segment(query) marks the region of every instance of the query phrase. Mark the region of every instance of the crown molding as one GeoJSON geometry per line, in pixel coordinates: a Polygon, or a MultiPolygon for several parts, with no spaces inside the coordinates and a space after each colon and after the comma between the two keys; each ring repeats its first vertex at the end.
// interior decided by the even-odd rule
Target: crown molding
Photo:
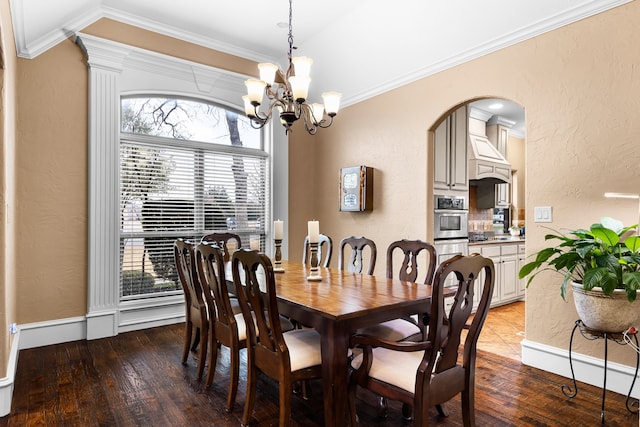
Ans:
{"type": "Polygon", "coordinates": [[[24,26],[24,0],[10,0],[12,20],[16,45],[17,56],[23,58],[32,59],[52,48],[61,42],[73,36],[79,30],[89,25],[98,20],[102,17],[102,10],[90,10],[77,16],[65,25],[65,28],[61,31],[52,31],[32,41],[27,41],[24,26]]]}
{"type": "Polygon", "coordinates": [[[469,110],[469,117],[472,118],[480,120],[484,122],[487,122],[492,116],[492,114],[483,110],[474,107],[470,107],[469,110]]]}
{"type": "Polygon", "coordinates": [[[487,124],[490,125],[500,125],[505,127],[510,128],[514,126],[516,122],[513,121],[499,115],[492,115],[492,117],[488,120],[487,124]]]}
{"type": "Polygon", "coordinates": [[[52,31],[31,42],[26,41],[24,22],[23,0],[11,0],[12,17],[18,57],[29,59],[34,58],[102,18],[106,18],[127,24],[211,49],[258,62],[277,62],[275,58],[263,54],[255,51],[237,47],[231,44],[222,42],[180,29],[137,16],[132,15],[109,7],[102,6],[98,9],[90,11],[77,17],[66,25],[64,31],[52,31]]]}

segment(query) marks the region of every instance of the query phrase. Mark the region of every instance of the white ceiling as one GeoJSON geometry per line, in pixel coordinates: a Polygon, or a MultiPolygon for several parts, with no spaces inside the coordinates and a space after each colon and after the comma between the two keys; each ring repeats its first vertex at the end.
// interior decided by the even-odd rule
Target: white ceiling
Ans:
{"type": "MultiPolygon", "coordinates": [[[[538,0],[529,2],[508,0],[445,0],[441,1],[409,0],[293,0],[293,33],[297,54],[314,58],[310,99],[317,99],[323,90],[336,90],[343,94],[342,106],[346,106],[485,54],[625,3],[632,0],[538,0]]],[[[288,8],[288,0],[10,0],[18,53],[20,57],[33,58],[103,16],[254,60],[274,62],[286,65],[288,8]]]]}

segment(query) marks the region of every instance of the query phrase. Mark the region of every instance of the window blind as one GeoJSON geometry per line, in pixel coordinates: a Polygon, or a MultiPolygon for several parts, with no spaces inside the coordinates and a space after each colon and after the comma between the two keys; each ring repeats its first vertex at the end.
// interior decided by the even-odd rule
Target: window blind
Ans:
{"type": "Polygon", "coordinates": [[[204,234],[231,231],[240,235],[243,245],[248,247],[251,239],[259,238],[264,249],[264,241],[268,195],[268,157],[263,150],[237,148],[210,143],[189,142],[167,138],[133,135],[125,135],[120,144],[120,197],[121,219],[120,242],[121,274],[121,299],[139,298],[181,291],[173,254],[173,243],[178,237],[198,241],[204,234]]]}

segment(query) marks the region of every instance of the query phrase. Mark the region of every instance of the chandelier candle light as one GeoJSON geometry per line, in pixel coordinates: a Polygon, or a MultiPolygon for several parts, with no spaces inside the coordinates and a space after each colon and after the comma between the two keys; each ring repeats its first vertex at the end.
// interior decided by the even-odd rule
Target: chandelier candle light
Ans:
{"type": "Polygon", "coordinates": [[[319,237],[319,222],[314,220],[308,222],[308,230],[310,253],[310,274],[307,278],[307,280],[312,281],[318,281],[322,280],[319,269],[319,262],[317,254],[318,253],[319,237]]]}
{"type": "Polygon", "coordinates": [[[326,128],[330,126],[339,109],[341,94],[337,92],[326,92],[322,94],[324,104],[317,103],[309,104],[307,100],[310,81],[310,70],[313,60],[304,56],[292,57],[293,44],[292,23],[292,0],[289,0],[289,27],[288,40],[289,44],[288,57],[289,62],[286,72],[277,65],[269,63],[259,63],[260,79],[249,79],[245,81],[248,94],[243,97],[245,112],[250,119],[252,127],[257,129],[261,128],[269,121],[276,110],[287,134],[295,121],[302,118],[307,132],[312,135],[316,134],[318,128],[326,128]],[[265,93],[269,102],[267,106],[260,108],[265,93]]]}
{"type": "Polygon", "coordinates": [[[281,248],[283,237],[283,221],[277,219],[274,223],[274,239],[275,245],[274,266],[273,271],[277,273],[282,273],[285,271],[281,264],[281,248]]]}

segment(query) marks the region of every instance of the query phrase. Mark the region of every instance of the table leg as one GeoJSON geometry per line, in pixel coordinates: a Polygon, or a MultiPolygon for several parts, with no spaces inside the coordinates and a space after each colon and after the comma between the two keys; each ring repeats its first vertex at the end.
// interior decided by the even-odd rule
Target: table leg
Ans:
{"type": "Polygon", "coordinates": [[[344,326],[327,320],[323,325],[321,333],[322,371],[322,377],[324,404],[325,427],[341,427],[347,424],[347,414],[346,410],[347,396],[348,375],[347,354],[348,350],[349,332],[344,326]]]}

